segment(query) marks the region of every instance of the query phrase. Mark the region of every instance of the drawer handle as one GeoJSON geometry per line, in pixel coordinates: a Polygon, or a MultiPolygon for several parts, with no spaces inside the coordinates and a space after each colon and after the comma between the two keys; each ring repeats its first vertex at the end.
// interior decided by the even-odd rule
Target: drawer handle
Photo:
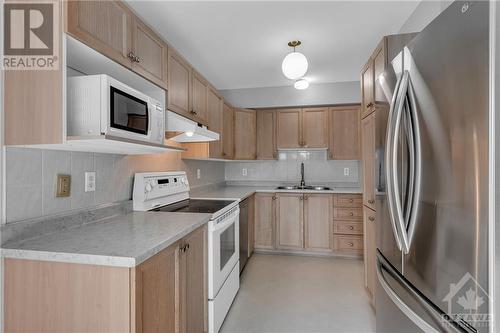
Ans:
{"type": "Polygon", "coordinates": [[[369,204],[373,204],[376,202],[372,199],[371,199],[369,200],[368,201],[369,204]]]}
{"type": "Polygon", "coordinates": [[[350,247],[353,247],[354,246],[353,242],[349,242],[346,244],[350,247]]]}
{"type": "Polygon", "coordinates": [[[374,221],[375,219],[375,217],[371,216],[370,216],[367,218],[371,221],[374,221]]]}
{"type": "Polygon", "coordinates": [[[352,226],[347,227],[351,230],[354,230],[354,227],[352,226]]]}

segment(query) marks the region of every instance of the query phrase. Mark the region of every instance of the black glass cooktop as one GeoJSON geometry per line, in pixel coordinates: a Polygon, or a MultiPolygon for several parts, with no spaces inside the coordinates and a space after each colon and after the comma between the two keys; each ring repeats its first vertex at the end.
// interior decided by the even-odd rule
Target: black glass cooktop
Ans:
{"type": "Polygon", "coordinates": [[[171,212],[182,212],[205,213],[214,213],[235,202],[234,201],[224,200],[209,200],[193,199],[189,199],[183,201],[154,209],[152,211],[171,212]]]}

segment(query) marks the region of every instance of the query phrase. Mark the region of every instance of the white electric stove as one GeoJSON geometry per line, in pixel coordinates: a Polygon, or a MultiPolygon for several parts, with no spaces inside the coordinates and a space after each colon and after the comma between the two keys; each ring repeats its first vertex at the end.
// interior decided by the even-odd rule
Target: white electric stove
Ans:
{"type": "Polygon", "coordinates": [[[213,215],[208,224],[208,290],[209,332],[218,332],[239,288],[239,210],[238,201],[228,200],[189,199],[189,184],[185,172],[156,172],[152,173],[135,173],[133,199],[133,209],[137,211],[208,213],[213,215]]]}

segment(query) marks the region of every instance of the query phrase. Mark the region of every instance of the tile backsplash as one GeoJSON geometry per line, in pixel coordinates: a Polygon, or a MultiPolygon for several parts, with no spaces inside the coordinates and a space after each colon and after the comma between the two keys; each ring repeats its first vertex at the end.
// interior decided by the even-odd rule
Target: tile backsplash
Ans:
{"type": "Polygon", "coordinates": [[[186,170],[191,187],[224,181],[224,167],[222,162],[206,162],[181,160],[180,153],[174,152],[151,155],[120,155],[19,148],[7,147],[6,152],[6,223],[58,214],[69,211],[92,207],[115,202],[130,200],[132,196],[133,180],[134,173],[139,172],[167,171],[186,170]],[[56,187],[56,179],[58,174],[71,175],[71,196],[63,198],[55,197],[56,187]],[[84,192],[84,174],[88,171],[96,171],[96,190],[92,192],[84,192]],[[197,168],[201,173],[201,178],[197,180],[196,173],[197,168]]]}
{"type": "Polygon", "coordinates": [[[290,182],[300,182],[300,164],[304,161],[306,183],[352,183],[354,187],[359,185],[360,175],[360,161],[327,160],[327,154],[326,150],[293,151],[289,150],[285,151],[279,151],[279,160],[261,161],[237,162],[228,162],[225,166],[225,181],[267,181],[290,182]],[[348,175],[344,174],[345,169],[348,169],[348,175]]]}

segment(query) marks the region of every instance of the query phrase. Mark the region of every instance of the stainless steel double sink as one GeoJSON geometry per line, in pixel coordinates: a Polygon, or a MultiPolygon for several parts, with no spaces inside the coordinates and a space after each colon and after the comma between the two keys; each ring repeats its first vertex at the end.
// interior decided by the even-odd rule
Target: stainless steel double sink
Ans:
{"type": "Polygon", "coordinates": [[[332,190],[332,188],[324,186],[305,186],[292,185],[288,186],[279,186],[275,189],[280,190],[308,190],[325,191],[332,190]]]}

